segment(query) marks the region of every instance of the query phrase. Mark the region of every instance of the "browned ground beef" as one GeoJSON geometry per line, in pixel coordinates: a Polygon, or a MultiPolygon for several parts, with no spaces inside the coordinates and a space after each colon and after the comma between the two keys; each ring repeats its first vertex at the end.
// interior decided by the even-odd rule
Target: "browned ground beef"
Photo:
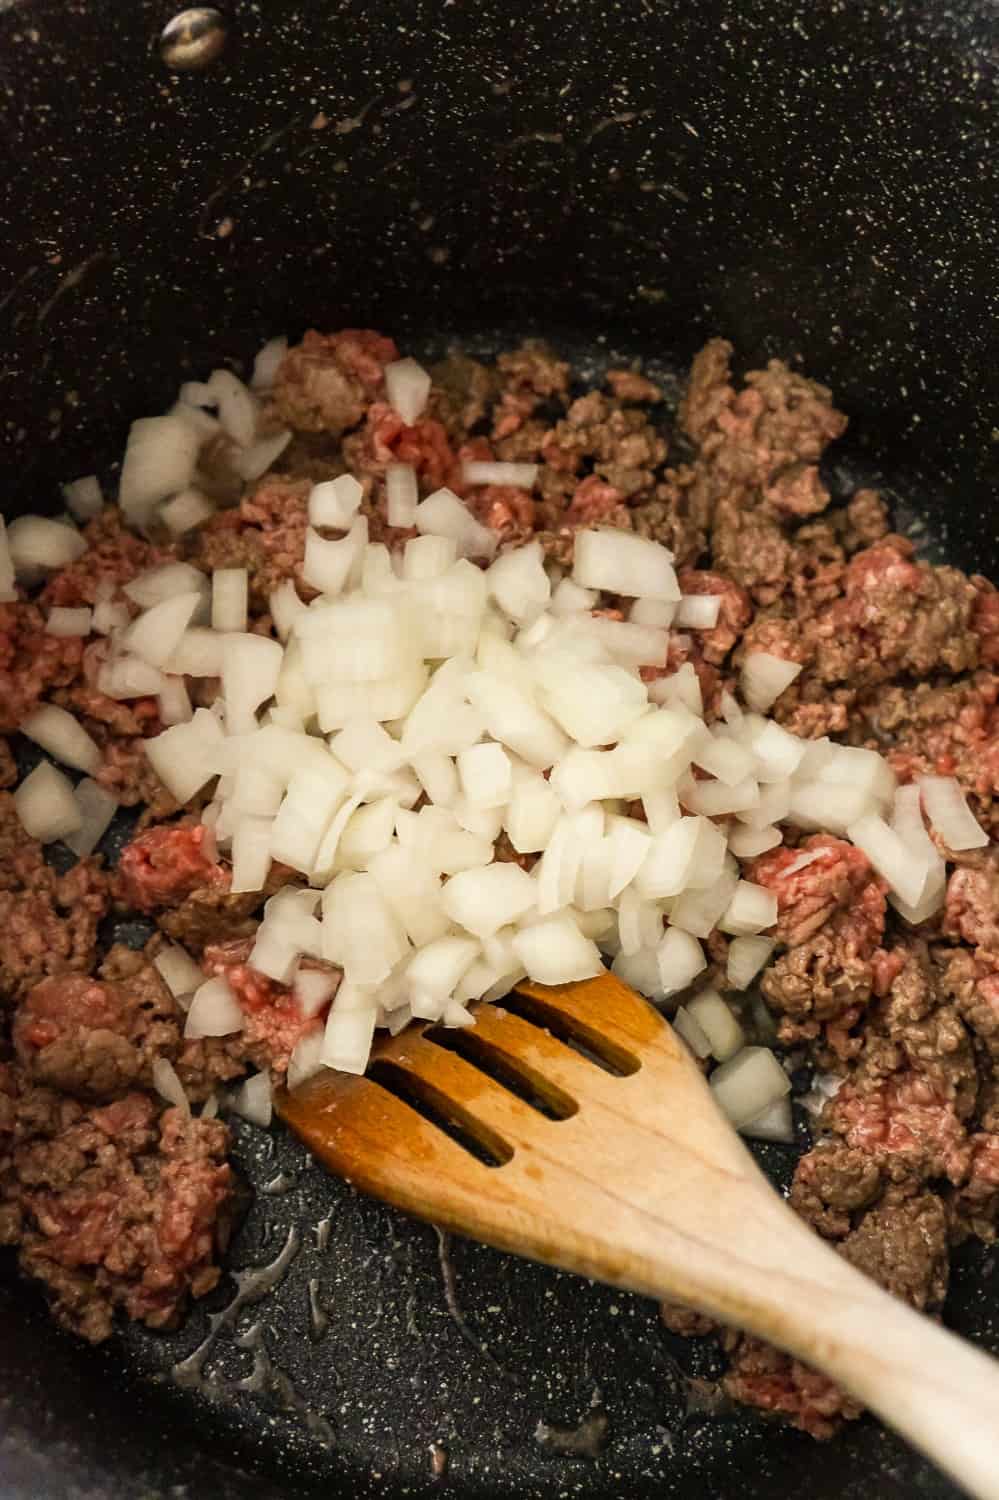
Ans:
{"type": "MultiPolygon", "coordinates": [[[[423,496],[448,483],[507,548],[537,536],[551,559],[569,565],[577,528],[594,523],[635,530],[672,548],[685,591],[722,597],[718,626],[671,640],[668,670],[692,663],[711,719],[749,650],[766,650],[804,667],[772,712],[798,735],[835,737],[882,750],[903,782],[924,771],[957,776],[985,827],[999,827],[999,594],[984,580],[920,562],[869,488],[831,507],[819,462],[847,425],[827,390],[779,361],[735,380],[729,345],[715,338],[696,358],[676,421],[670,423],[659,388],[636,369],[610,370],[603,387],[581,392],[567,363],[545,344],[531,341],[487,364],[456,351],[435,366],[427,414],[407,427],[385,401],[384,365],[399,356],[390,338],[358,329],[308,334],[282,360],[263,420],[292,427],[292,440],[272,472],[242,491],[226,440],[205,445],[198,479],[221,504],[217,515],[175,547],[132,537],[112,507],[87,526],[88,553],[46,583],[43,603],[86,604],[153,564],[182,555],[205,569],[242,564],[250,570],[251,629],[269,632],[269,593],[287,578],[309,599],[301,574],[311,483],[351,471],[361,482],[371,538],[399,546],[413,533],[388,527],[384,475],[392,461],[415,466],[423,496]],[[465,486],[461,466],[467,458],[537,463],[536,486],[465,486]]],[[[40,699],[75,711],[104,752],[98,778],[127,805],[145,805],[145,820],[112,881],[94,858],[60,878],[18,826],[8,793],[0,792],[0,991],[7,1022],[0,1039],[0,1241],[19,1246],[23,1267],[45,1285],[57,1316],[89,1339],[106,1337],[116,1309],[162,1327],[216,1283],[232,1194],[224,1124],[184,1119],[152,1093],[152,1062],[168,1059],[196,1105],[251,1066],[283,1071],[295,1042],[321,1019],[304,1022],[289,992],[246,964],[263,896],[229,894],[229,870],[150,773],[142,742],[161,729],[156,699],[112,702],[96,686],[108,645],[47,637],[37,602],[0,605],[0,731],[11,730],[40,699]],[[166,941],[178,941],[236,988],[248,1020],[243,1034],[186,1043],[181,1012],[151,962],[166,941]],[[98,923],[112,905],[152,913],[159,930],[143,953],[98,947],[98,923]]],[[[999,1218],[999,865],[991,848],[953,859],[945,910],[918,932],[902,928],[864,854],[839,838],[791,836],[788,845],[747,864],[744,872],[778,895],[777,952],[761,983],[782,1041],[840,1080],[794,1173],[792,1206],[852,1263],[915,1306],[938,1313],[946,1295],[949,1246],[972,1236],[992,1241],[999,1218]],[[802,849],[820,858],[788,874],[802,849]]],[[[730,1357],[726,1394],[824,1438],[859,1409],[822,1376],[753,1338],[718,1330],[730,1357]]],[[[711,1332],[710,1320],[669,1305],[663,1323],[693,1337],[711,1332]]],[[[709,940],[712,981],[724,985],[725,938],[709,940]]],[[[15,784],[13,757],[0,739],[0,788],[15,784]]],[[[189,682],[192,699],[210,706],[217,684],[189,682]]],[[[496,856],[532,865],[501,839],[496,856]]],[[[293,876],[276,869],[265,896],[293,876]]]]}

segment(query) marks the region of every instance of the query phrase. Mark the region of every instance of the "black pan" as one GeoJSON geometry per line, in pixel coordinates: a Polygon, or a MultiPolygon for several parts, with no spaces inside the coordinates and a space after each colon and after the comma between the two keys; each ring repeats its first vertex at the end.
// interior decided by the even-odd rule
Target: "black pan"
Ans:
{"type": "MultiPolygon", "coordinates": [[[[157,44],[171,10],[148,0],[39,0],[0,7],[0,101],[5,159],[0,256],[5,510],[57,508],[58,481],[114,463],[129,420],[164,407],[182,375],[201,375],[225,354],[245,358],[269,334],[361,322],[386,329],[419,353],[459,336],[484,350],[542,332],[585,365],[620,352],[676,373],[706,333],[726,333],[748,364],[781,353],[832,385],[854,423],[827,476],[837,493],[861,479],[884,483],[929,549],[969,568],[999,573],[999,532],[993,506],[999,448],[995,98],[999,21],[991,4],[867,3],[545,0],[528,8],[499,0],[238,0],[220,56],[204,72],[170,73],[157,44]]],[[[0,1495],[111,1500],[349,1495],[586,1496],[823,1500],[955,1493],[869,1421],[829,1446],[722,1411],[710,1396],[715,1354],[665,1334],[650,1304],[434,1235],[330,1180],[287,1140],[239,1129],[236,1157],[259,1191],[232,1253],[233,1270],[272,1263],[296,1233],[302,1243],[273,1293],[232,1313],[233,1281],[170,1338],[130,1330],[95,1352],[53,1329],[38,1298],[5,1267],[0,1286],[0,1495]],[[556,1453],[537,1424],[584,1431],[586,1454],[556,1453]],[[216,1320],[211,1355],[174,1374],[216,1320]],[[312,1282],[329,1324],[317,1338],[308,1300],[312,1282]]],[[[960,1259],[948,1314],[954,1325],[996,1350],[994,1256],[982,1251],[960,1259]]],[[[794,1153],[772,1146],[764,1161],[778,1181],[788,1178],[794,1153]]]]}

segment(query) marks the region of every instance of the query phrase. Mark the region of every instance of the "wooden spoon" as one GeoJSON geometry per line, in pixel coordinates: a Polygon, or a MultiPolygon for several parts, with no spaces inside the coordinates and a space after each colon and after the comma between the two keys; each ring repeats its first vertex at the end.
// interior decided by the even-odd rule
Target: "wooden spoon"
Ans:
{"type": "Polygon", "coordinates": [[[879,1288],[814,1235],[772,1188],[716,1105],[693,1057],[654,1008],[608,973],[596,979],[553,989],[525,982],[502,1004],[479,1006],[474,1029],[416,1029],[376,1043],[365,1078],[325,1072],[278,1100],[278,1112],[321,1160],[341,1176],[409,1213],[502,1249],[659,1299],[672,1299],[770,1341],[830,1376],[978,1496],[999,1500],[999,1365],[879,1288]]]}

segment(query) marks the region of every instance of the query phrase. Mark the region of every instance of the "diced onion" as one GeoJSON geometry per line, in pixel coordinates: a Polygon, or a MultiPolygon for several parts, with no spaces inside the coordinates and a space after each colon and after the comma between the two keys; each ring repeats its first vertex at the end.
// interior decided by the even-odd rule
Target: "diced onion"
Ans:
{"type": "Polygon", "coordinates": [[[21,783],[13,795],[14,808],[27,835],[43,844],[65,838],[80,830],[83,821],[81,812],[74,796],[73,786],[67,777],[49,762],[41,762],[21,783]]]}
{"type": "Polygon", "coordinates": [[[749,1138],[791,1145],[795,1142],[790,1095],[775,1101],[759,1115],[740,1127],[740,1132],[749,1138]]]}
{"type": "Polygon", "coordinates": [[[109,827],[119,804],[113,794],[96,782],[85,777],[74,787],[74,795],[81,817],[80,827],[76,831],[65,836],[64,841],[68,848],[81,859],[93,852],[109,827]]]}
{"type": "Polygon", "coordinates": [[[230,371],[218,368],[210,376],[207,385],[218,401],[218,418],[225,432],[241,447],[246,448],[252,444],[255,436],[258,413],[258,402],[247,387],[230,371]]]}
{"type": "Polygon", "coordinates": [[[201,603],[201,592],[191,592],[177,595],[160,603],[145,611],[136,619],[124,634],[122,642],[123,647],[153,667],[162,668],[177,648],[201,603]]]}
{"type": "Polygon", "coordinates": [[[745,1041],[743,1029],[729,1006],[715,990],[709,989],[700,992],[686,1003],[686,1012],[700,1028],[709,1043],[711,1053],[719,1063],[724,1063],[741,1049],[745,1041]]]}
{"type": "Polygon", "coordinates": [[[537,477],[539,465],[529,463],[481,461],[464,461],[462,468],[462,476],[465,483],[471,485],[494,485],[518,487],[529,490],[533,487],[537,477]]]}
{"type": "Polygon", "coordinates": [[[656,950],[662,993],[666,997],[684,990],[708,966],[700,942],[690,934],[672,926],[666,932],[656,950]]]}
{"type": "Polygon", "coordinates": [[[153,959],[153,964],[174,998],[190,995],[200,987],[204,981],[205,977],[200,967],[182,947],[171,944],[164,947],[153,959]]]}
{"type": "Polygon", "coordinates": [[[189,1039],[197,1039],[210,1036],[225,1036],[242,1030],[244,1023],[243,1014],[235,993],[225,978],[217,977],[204,981],[194,993],[185,1023],[184,1036],[189,1039]]]}
{"type": "Polygon", "coordinates": [[[71,608],[67,607],[52,607],[49,612],[45,626],[46,633],[59,637],[85,637],[91,633],[93,617],[93,610],[88,607],[71,608]]]}
{"type": "Polygon", "coordinates": [[[19,731],[64,764],[89,774],[95,773],[102,764],[102,754],[97,744],[74,716],[58,705],[44,704],[19,724],[19,731]]]}
{"type": "Polygon", "coordinates": [[[118,502],[127,519],[142,529],[152,517],[159,503],[187,488],[193,478],[203,434],[196,424],[177,411],[163,416],[140,419],[132,423],[125,452],[119,484],[118,502]]]}
{"type": "Polygon", "coordinates": [[[259,392],[270,390],[274,384],[277,371],[288,349],[288,339],[280,335],[267,341],[255,356],[251,382],[252,390],[259,392]]]}
{"type": "Polygon", "coordinates": [[[179,537],[195,529],[213,516],[216,512],[215,503],[197,489],[186,488],[162,504],[159,510],[159,517],[172,537],[179,537]]]}
{"type": "MultiPolygon", "coordinates": [[[[491,558],[495,553],[498,542],[496,533],[479,523],[459,498],[448,488],[440,488],[416,506],[413,523],[422,535],[436,535],[453,539],[460,556],[468,558],[491,558]]],[[[519,551],[506,555],[519,557],[519,551]]]]}
{"type": "Polygon", "coordinates": [[[731,900],[719,924],[720,930],[735,936],[754,935],[775,925],[778,914],[776,893],[755,883],[739,880],[731,900]]]}
{"type": "Polygon", "coordinates": [[[570,915],[555,915],[520,930],[512,941],[514,950],[526,969],[529,977],[539,983],[558,984],[593,977],[602,972],[603,965],[596,945],[584,936],[570,915]]]}
{"type": "Polygon", "coordinates": [[[363,488],[357,479],[348,473],[332,480],[320,482],[311,489],[308,502],[308,517],[311,526],[346,530],[350,528],[360,507],[363,496],[363,488]]]}
{"type": "Polygon", "coordinates": [[[417,421],[425,409],[431,388],[431,377],[413,358],[405,358],[388,364],[384,368],[386,395],[389,403],[404,423],[411,426],[417,421]]]}
{"type": "Polygon", "coordinates": [[[701,1027],[686,1008],[682,1006],[677,1009],[672,1021],[674,1029],[686,1043],[697,1059],[704,1059],[711,1055],[712,1049],[711,1044],[701,1027]]]}
{"type": "Polygon", "coordinates": [[[923,776],[917,779],[922,799],[928,817],[935,831],[950,850],[958,851],[987,846],[989,837],[972,814],[958,782],[953,777],[923,776]]]}
{"type": "Polygon", "coordinates": [[[717,625],[722,600],[720,595],[703,594],[682,596],[676,607],[676,611],[673,621],[677,626],[688,629],[712,629],[717,625]]]}
{"type": "Polygon", "coordinates": [[[733,939],[728,948],[726,971],[727,982],[734,988],[740,990],[747,988],[769,959],[775,945],[770,938],[751,936],[741,936],[733,939]]]}
{"type": "Polygon", "coordinates": [[[419,497],[416,471],[410,464],[388,464],[386,471],[387,518],[390,526],[400,528],[409,528],[415,525],[419,497]]]}
{"type": "Polygon", "coordinates": [[[212,575],[211,628],[218,632],[243,631],[247,630],[248,608],[248,571],[246,567],[216,568],[212,575]]]}
{"type": "Polygon", "coordinates": [[[78,521],[87,522],[99,514],[103,507],[104,501],[99,481],[94,474],[74,480],[62,486],[62,492],[68,509],[78,521]]]}
{"type": "Polygon", "coordinates": [[[914,906],[922,894],[925,878],[925,870],[914,862],[901,838],[877,814],[869,814],[847,828],[849,839],[865,853],[876,871],[886,880],[893,891],[908,905],[914,906]]]}
{"type": "Polygon", "coordinates": [[[164,1057],[158,1057],[152,1062],[151,1075],[153,1084],[156,1090],[168,1104],[177,1108],[187,1119],[191,1116],[190,1102],[174,1067],[170,1061],[164,1057]]]}
{"type": "Polygon", "coordinates": [[[737,1055],[715,1069],[708,1081],[716,1102],[733,1125],[739,1129],[756,1119],[791,1091],[790,1081],[773,1052],[765,1047],[745,1047],[737,1055]]]}
{"type": "Polygon", "coordinates": [[[237,450],[233,457],[232,465],[236,473],[247,482],[251,482],[262,476],[272,465],[290,443],[292,436],[291,430],[285,429],[259,439],[246,448],[237,450]]]}
{"type": "Polygon", "coordinates": [[[669,603],[679,602],[681,595],[669,550],[657,543],[630,532],[607,530],[581,530],[575,537],[573,580],[582,586],[635,598],[647,598],[669,603]]]}
{"type": "Polygon", "coordinates": [[[765,713],[785,690],[800,675],[802,668],[800,664],[782,659],[766,652],[752,652],[747,655],[743,663],[741,681],[743,695],[748,706],[757,713],[765,713]]]}
{"type": "Polygon", "coordinates": [[[270,1125],[272,1117],[272,1092],[271,1079],[268,1072],[262,1071],[245,1080],[232,1094],[230,1104],[232,1111],[254,1124],[266,1129],[270,1125]]]}
{"type": "Polygon", "coordinates": [[[149,609],[176,596],[207,591],[208,581],[203,573],[192,565],[184,562],[170,562],[145,571],[123,585],[123,591],[141,610],[149,609]]]}
{"type": "Polygon", "coordinates": [[[11,556],[8,533],[4,519],[0,516],[0,602],[8,602],[17,598],[17,591],[15,585],[15,572],[13,560],[11,556]]]}
{"type": "Polygon", "coordinates": [[[78,559],[86,550],[86,540],[75,527],[40,515],[23,515],[11,522],[7,529],[9,553],[16,573],[32,580],[40,571],[57,569],[78,559]]]}

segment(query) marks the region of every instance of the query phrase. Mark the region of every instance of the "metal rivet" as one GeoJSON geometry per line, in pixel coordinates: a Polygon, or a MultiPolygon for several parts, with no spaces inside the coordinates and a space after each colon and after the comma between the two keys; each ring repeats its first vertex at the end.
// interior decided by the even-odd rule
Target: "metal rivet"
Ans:
{"type": "Polygon", "coordinates": [[[195,7],[180,12],[166,25],[159,38],[159,51],[163,62],[171,71],[194,71],[206,68],[220,56],[225,46],[228,33],[228,24],[221,12],[211,7],[195,7]]]}

